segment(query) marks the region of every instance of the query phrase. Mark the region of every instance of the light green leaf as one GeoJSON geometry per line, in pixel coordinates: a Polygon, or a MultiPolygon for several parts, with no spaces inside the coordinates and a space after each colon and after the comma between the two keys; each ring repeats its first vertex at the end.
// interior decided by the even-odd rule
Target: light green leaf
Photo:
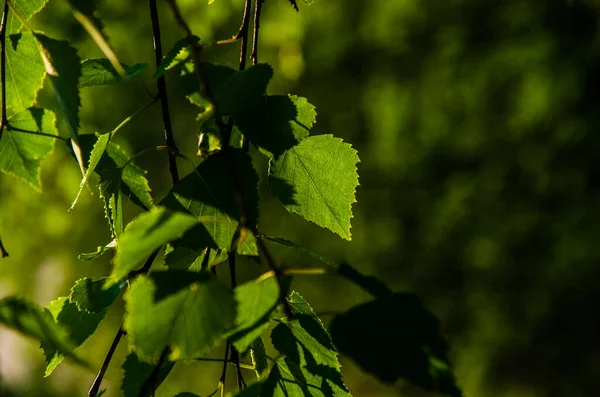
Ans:
{"type": "Polygon", "coordinates": [[[74,152],[79,164],[82,174],[85,175],[85,167],[83,157],[78,138],[80,97],[79,96],[78,81],[81,75],[81,70],[80,59],[75,49],[66,41],[60,41],[53,39],[41,34],[34,34],[47,73],[54,88],[55,95],[62,113],[65,119],[69,132],[74,152]]]}
{"type": "Polygon", "coordinates": [[[10,34],[6,39],[6,89],[7,115],[23,112],[34,104],[38,91],[42,86],[43,80],[46,70],[34,36],[30,33],[10,34]]]}
{"type": "Polygon", "coordinates": [[[70,357],[75,359],[76,362],[89,368],[91,366],[73,353],[75,345],[68,337],[62,328],[57,325],[48,311],[43,310],[32,304],[15,297],[8,297],[0,300],[0,324],[27,336],[38,340],[45,346],[70,357]]]}
{"type": "Polygon", "coordinates": [[[252,344],[263,332],[268,326],[271,313],[277,308],[279,301],[279,287],[274,277],[270,277],[260,281],[251,281],[240,286],[235,289],[235,296],[238,303],[238,314],[236,320],[236,328],[233,330],[229,339],[240,353],[245,353],[252,344]]]}
{"type": "MultiPolygon", "coordinates": [[[[79,87],[88,87],[112,84],[123,81],[123,79],[115,69],[107,58],[94,58],[92,59],[87,59],[82,61],[81,66],[81,76],[79,82],[79,87]]],[[[130,66],[123,64],[122,65],[126,73],[127,78],[133,77],[139,74],[150,65],[147,63],[138,63],[130,66]]]]}
{"type": "Polygon", "coordinates": [[[116,248],[116,241],[114,238],[110,243],[104,246],[100,246],[98,247],[96,252],[88,253],[82,253],[78,255],[78,259],[82,261],[86,261],[93,260],[97,258],[107,252],[116,248]]]}
{"type": "Polygon", "coordinates": [[[127,332],[131,347],[143,361],[155,362],[165,347],[171,347],[170,360],[191,359],[197,357],[220,342],[233,327],[236,313],[236,303],[231,290],[214,277],[206,273],[200,273],[180,271],[156,271],[147,276],[140,276],[132,284],[125,296],[127,314],[125,320],[124,327],[127,332]]]}
{"type": "Polygon", "coordinates": [[[256,374],[259,379],[263,376],[268,368],[268,364],[266,350],[263,342],[261,337],[259,337],[252,343],[250,353],[252,362],[256,374]]]}
{"type": "MultiPolygon", "coordinates": [[[[258,177],[252,165],[250,157],[241,150],[221,151],[211,156],[200,164],[194,173],[189,174],[174,186],[160,204],[177,211],[184,211],[196,216],[202,225],[193,229],[198,248],[211,248],[225,250],[229,250],[239,225],[240,214],[236,197],[235,189],[232,181],[231,166],[233,161],[244,195],[245,203],[248,210],[247,221],[251,224],[256,224],[258,217],[258,194],[257,189],[258,177]]],[[[254,238],[251,233],[245,233],[237,249],[238,253],[244,255],[257,255],[257,251],[254,238]]]]}
{"type": "Polygon", "coordinates": [[[156,207],[151,210],[140,215],[128,225],[118,242],[117,251],[114,261],[114,267],[109,284],[116,283],[137,267],[154,251],[163,245],[180,237],[189,229],[198,223],[196,218],[185,213],[172,211],[163,207],[156,207]]]}
{"type": "Polygon", "coordinates": [[[165,56],[164,56],[153,77],[157,78],[163,75],[168,70],[173,68],[183,62],[189,59],[191,54],[190,41],[195,45],[199,44],[200,38],[196,36],[189,37],[185,37],[177,41],[165,56]]]}
{"type": "Polygon", "coordinates": [[[448,357],[448,345],[440,333],[438,320],[422,304],[417,296],[405,293],[384,294],[378,298],[356,306],[341,314],[334,317],[330,327],[334,342],[341,352],[354,360],[357,365],[383,382],[393,385],[402,377],[427,390],[454,397],[461,397],[462,393],[458,387],[448,357]]]}
{"type": "Polygon", "coordinates": [[[320,226],[331,230],[347,240],[351,240],[350,225],[352,215],[351,204],[355,202],[355,190],[358,185],[358,175],[356,171],[356,165],[359,161],[357,153],[350,145],[331,135],[320,135],[307,138],[278,157],[270,162],[269,179],[269,187],[271,191],[284,205],[288,211],[295,212],[320,226]]]}
{"type": "MultiPolygon", "coordinates": [[[[123,394],[123,397],[151,397],[153,394],[151,390],[142,390],[146,382],[154,370],[156,366],[140,361],[135,354],[131,353],[127,357],[122,367],[124,372],[123,381],[121,385],[121,390],[123,394]]],[[[165,360],[158,372],[154,386],[155,390],[164,381],[170,372],[175,363],[165,360]]]]}
{"type": "MultiPolygon", "coordinates": [[[[33,15],[40,11],[46,4],[49,0],[11,0],[11,4],[14,9],[18,15],[26,21],[30,19],[33,15]]],[[[21,28],[22,24],[18,17],[12,11],[8,13],[7,24],[7,29],[8,33],[15,33],[21,28]]]]}
{"type": "Polygon", "coordinates": [[[287,391],[289,395],[310,396],[351,396],[343,381],[337,352],[327,331],[307,302],[298,293],[292,292],[288,301],[295,314],[293,319],[286,319],[275,327],[270,335],[274,347],[286,357],[278,360],[265,383],[264,389],[271,390],[278,396],[287,391]],[[289,384],[289,379],[295,379],[294,385],[289,384]],[[314,387],[318,388],[318,394],[314,387]]]}
{"type": "MultiPolygon", "coordinates": [[[[110,134],[105,134],[98,136],[91,134],[87,134],[79,136],[84,155],[84,159],[88,159],[88,170],[86,176],[82,182],[83,185],[88,181],[92,172],[98,173],[101,177],[102,192],[106,193],[113,190],[118,184],[120,190],[124,196],[129,198],[136,204],[145,209],[151,209],[154,205],[150,193],[150,189],[147,181],[145,177],[145,171],[130,161],[122,173],[119,168],[128,163],[128,158],[117,144],[110,142],[110,134]]],[[[84,187],[80,184],[80,190],[84,187]]],[[[109,194],[107,200],[111,199],[109,194]]]]}
{"type": "Polygon", "coordinates": [[[269,157],[275,157],[279,156],[308,136],[310,130],[316,121],[316,108],[303,97],[291,96],[268,96],[262,101],[263,105],[248,111],[239,111],[234,114],[234,122],[247,139],[262,150],[261,151],[269,157]]]}
{"type": "Polygon", "coordinates": [[[99,135],[98,139],[94,145],[89,156],[89,165],[80,184],[78,192],[72,204],[71,205],[70,210],[74,208],[85,186],[88,182],[90,177],[95,171],[110,142],[111,135],[109,132],[108,134],[99,135]]]}
{"type": "Polygon", "coordinates": [[[54,114],[48,110],[36,108],[30,108],[9,118],[9,124],[12,128],[5,128],[0,138],[0,170],[26,181],[37,190],[40,190],[40,164],[47,154],[51,152],[55,139],[51,136],[57,134],[54,114]],[[47,136],[37,134],[35,132],[51,135],[47,136]],[[13,128],[24,130],[31,132],[18,131],[13,128]]]}
{"type": "MultiPolygon", "coordinates": [[[[77,305],[69,301],[68,297],[61,297],[49,304],[46,309],[50,312],[55,322],[68,332],[68,336],[73,342],[75,346],[80,346],[97,328],[100,322],[105,316],[106,310],[102,310],[96,313],[92,313],[78,310],[77,305]]],[[[41,346],[44,351],[47,363],[45,372],[45,376],[49,376],[54,370],[64,359],[64,354],[57,350],[55,346],[42,342],[41,346]]]]}
{"type": "Polygon", "coordinates": [[[78,280],[77,281],[71,291],[69,298],[70,302],[75,304],[78,310],[94,313],[97,313],[102,311],[109,307],[114,301],[120,292],[121,285],[115,285],[109,288],[104,288],[107,278],[102,278],[98,280],[94,280],[90,278],[83,278],[78,280]]]}

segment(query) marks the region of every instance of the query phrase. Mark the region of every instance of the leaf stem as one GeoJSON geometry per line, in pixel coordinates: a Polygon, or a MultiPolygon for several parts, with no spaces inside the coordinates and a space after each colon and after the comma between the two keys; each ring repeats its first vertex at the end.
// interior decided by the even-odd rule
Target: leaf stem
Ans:
{"type": "MultiPolygon", "coordinates": [[[[162,115],[165,133],[165,138],[166,146],[174,149],[174,153],[169,151],[169,168],[172,178],[173,184],[177,183],[179,180],[178,172],[176,162],[176,153],[179,152],[175,143],[172,127],[167,97],[165,76],[163,75],[157,79],[158,97],[161,103],[162,115]]],[[[155,54],[156,65],[159,66],[163,57],[162,50],[160,26],[158,17],[157,4],[156,0],[149,0],[149,4],[152,24],[153,35],[155,54]]]]}
{"type": "Polygon", "coordinates": [[[246,0],[245,2],[243,20],[240,30],[236,36],[241,38],[240,61],[239,70],[244,70],[246,64],[248,41],[248,29],[250,20],[251,6],[251,0],[246,0]]]}
{"type": "Polygon", "coordinates": [[[4,129],[8,124],[6,110],[6,86],[5,82],[6,70],[6,36],[7,18],[9,9],[9,1],[5,0],[1,23],[0,24],[0,43],[1,47],[0,52],[0,68],[1,96],[0,119],[0,139],[4,129]]]}
{"type": "Polygon", "coordinates": [[[251,57],[253,65],[256,65],[258,62],[258,43],[259,39],[260,19],[262,7],[264,0],[255,0],[255,11],[254,20],[253,41],[251,57]]]}
{"type": "Polygon", "coordinates": [[[107,353],[103,363],[88,393],[88,397],[96,397],[99,392],[101,384],[111,360],[118,345],[121,339],[125,332],[121,325],[107,353]]]}
{"type": "Polygon", "coordinates": [[[51,134],[42,132],[40,131],[34,131],[23,129],[17,127],[11,126],[9,123],[6,128],[7,130],[19,132],[34,135],[43,136],[51,138],[58,139],[64,141],[68,141],[68,139],[61,136],[51,134]]]}

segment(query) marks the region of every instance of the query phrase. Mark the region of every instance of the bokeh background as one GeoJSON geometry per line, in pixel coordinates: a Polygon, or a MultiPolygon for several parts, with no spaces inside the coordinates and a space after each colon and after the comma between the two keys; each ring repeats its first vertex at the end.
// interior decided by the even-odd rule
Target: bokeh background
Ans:
{"type": "MultiPolygon", "coordinates": [[[[268,91],[306,96],[317,108],[318,118],[313,134],[331,133],[352,144],[360,152],[360,183],[354,208],[353,239],[350,243],[285,211],[261,186],[264,202],[260,227],[265,233],[291,239],[386,280],[394,290],[415,292],[440,320],[442,331],[452,346],[451,356],[460,386],[469,397],[597,396],[600,389],[600,288],[600,166],[598,161],[600,108],[600,2],[579,0],[374,0],[316,1],[311,7],[301,3],[297,14],[286,0],[267,0],[264,7],[259,58],[273,65],[276,73],[268,91]]],[[[66,212],[78,189],[81,173],[61,142],[43,164],[43,193],[0,173],[0,234],[11,257],[0,260],[0,297],[16,293],[43,305],[68,293],[76,278],[109,274],[109,258],[80,263],[76,254],[93,251],[110,240],[100,201],[88,193],[72,212],[66,212]]],[[[95,375],[66,363],[48,378],[43,379],[43,356],[36,343],[4,329],[0,331],[1,396],[84,396],[95,375]]],[[[118,55],[124,63],[154,62],[148,2],[103,0],[97,12],[118,55]]],[[[107,132],[150,100],[143,86],[153,89],[152,67],[139,78],[113,86],[82,89],[82,133],[107,132]]],[[[206,43],[232,36],[238,29],[244,0],[178,0],[194,31],[206,43]]],[[[368,298],[359,289],[333,277],[296,279],[294,286],[320,312],[340,311],[368,298]]],[[[102,55],[70,13],[65,1],[51,0],[31,24],[55,38],[70,39],[83,59],[102,55]]],[[[179,364],[156,395],[168,397],[186,389],[205,396],[214,390],[221,369],[219,364],[179,364]]],[[[197,141],[196,110],[185,101],[173,78],[167,81],[177,143],[190,157],[195,155],[197,141]]],[[[124,127],[117,141],[131,154],[162,142],[162,124],[156,107],[124,127]]],[[[343,359],[345,379],[355,397],[428,396],[425,392],[401,384],[387,388],[343,359]]],[[[79,349],[98,367],[123,317],[120,302],[112,308],[96,334],[79,349]]],[[[166,156],[161,152],[141,158],[158,202],[169,188],[166,156]]],[[[236,67],[239,45],[207,45],[205,59],[236,67]]],[[[127,349],[121,345],[106,377],[107,396],[117,396],[122,374],[120,366],[127,349]]],[[[159,1],[165,50],[183,36],[164,4],[159,1]]],[[[312,258],[273,246],[277,260],[291,266],[317,265],[312,258]]],[[[58,110],[48,86],[40,93],[39,104],[58,110]]],[[[241,271],[249,277],[262,269],[249,261],[241,271]]],[[[256,166],[264,176],[267,163],[257,158],[256,166]]],[[[190,166],[181,162],[181,173],[190,172],[190,166]]],[[[130,217],[137,213],[132,203],[127,212],[130,217]]]]}

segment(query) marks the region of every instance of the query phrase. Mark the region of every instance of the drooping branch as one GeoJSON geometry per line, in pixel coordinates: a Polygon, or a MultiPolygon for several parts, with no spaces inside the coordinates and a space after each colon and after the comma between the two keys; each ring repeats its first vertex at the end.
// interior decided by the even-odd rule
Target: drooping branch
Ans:
{"type": "MultiPolygon", "coordinates": [[[[169,151],[169,168],[174,185],[179,179],[176,162],[176,154],[178,151],[174,138],[171,121],[167,96],[165,76],[163,75],[157,79],[158,97],[161,103],[162,115],[165,134],[165,138],[166,146],[170,147],[174,152],[169,151]]],[[[157,68],[160,64],[163,57],[161,39],[161,34],[156,0],[149,0],[150,11],[152,23],[155,57],[157,68]]]]}
{"type": "Polygon", "coordinates": [[[0,257],[4,258],[9,256],[8,252],[6,250],[3,245],[1,238],[0,240],[0,257]]]}
{"type": "Polygon", "coordinates": [[[88,397],[95,397],[99,394],[101,384],[116,349],[122,337],[125,333],[121,325],[106,355],[102,365],[88,393],[88,397]]]}

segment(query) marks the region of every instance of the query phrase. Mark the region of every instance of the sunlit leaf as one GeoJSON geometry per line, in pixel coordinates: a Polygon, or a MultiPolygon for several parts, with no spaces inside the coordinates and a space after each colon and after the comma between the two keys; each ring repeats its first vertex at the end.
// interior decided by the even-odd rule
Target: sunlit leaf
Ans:
{"type": "Polygon", "coordinates": [[[78,255],[78,259],[82,261],[88,261],[93,260],[97,258],[107,252],[110,251],[114,250],[116,247],[116,241],[114,238],[110,243],[104,246],[100,246],[98,247],[96,252],[86,253],[82,253],[78,255]]]}
{"type": "Polygon", "coordinates": [[[38,91],[42,86],[43,81],[46,70],[34,35],[30,33],[9,34],[6,38],[6,101],[8,116],[17,113],[23,112],[34,104],[38,91]]]}
{"type": "Polygon", "coordinates": [[[357,153],[350,145],[331,135],[320,135],[306,138],[297,145],[286,151],[280,156],[270,162],[269,179],[269,189],[284,205],[289,211],[297,213],[318,225],[329,229],[347,240],[351,240],[350,223],[352,216],[351,206],[355,201],[355,190],[358,185],[358,175],[356,169],[356,165],[359,161],[357,153]]]}
{"type": "Polygon", "coordinates": [[[157,271],[147,276],[140,276],[134,281],[125,296],[127,314],[124,325],[131,347],[143,361],[155,362],[167,346],[171,349],[170,360],[190,359],[197,357],[220,342],[233,327],[236,313],[236,303],[232,291],[216,278],[205,273],[178,271],[161,272],[157,271]]]}
{"type": "Polygon", "coordinates": [[[117,251],[114,261],[114,268],[111,277],[111,282],[117,282],[124,277],[131,271],[138,267],[151,253],[163,245],[182,236],[187,230],[198,223],[196,218],[185,213],[172,211],[163,207],[156,207],[151,210],[140,215],[128,225],[118,242],[117,251]]]}
{"type": "Polygon", "coordinates": [[[109,288],[105,288],[106,277],[98,280],[94,280],[88,277],[77,280],[77,281],[71,290],[69,300],[76,305],[78,310],[94,313],[97,313],[102,311],[109,307],[114,301],[120,292],[121,286],[119,285],[115,285],[109,288]]]}
{"type": "Polygon", "coordinates": [[[52,136],[57,134],[54,114],[48,110],[36,108],[30,108],[9,118],[9,123],[12,127],[28,131],[26,132],[5,128],[0,138],[0,170],[17,177],[27,182],[36,189],[40,191],[40,165],[45,156],[51,152],[55,140],[52,136]],[[50,136],[41,135],[37,133],[49,134],[50,136]]]}
{"type": "Polygon", "coordinates": [[[9,12],[7,20],[7,33],[15,33],[22,27],[22,23],[19,19],[15,14],[15,11],[23,19],[26,21],[30,19],[33,15],[42,10],[42,9],[46,4],[49,0],[11,0],[11,4],[14,9],[14,12],[9,12]]]}
{"type": "Polygon", "coordinates": [[[251,358],[257,378],[262,378],[268,368],[268,363],[266,351],[262,338],[258,337],[254,341],[251,346],[250,354],[251,358]]]}

